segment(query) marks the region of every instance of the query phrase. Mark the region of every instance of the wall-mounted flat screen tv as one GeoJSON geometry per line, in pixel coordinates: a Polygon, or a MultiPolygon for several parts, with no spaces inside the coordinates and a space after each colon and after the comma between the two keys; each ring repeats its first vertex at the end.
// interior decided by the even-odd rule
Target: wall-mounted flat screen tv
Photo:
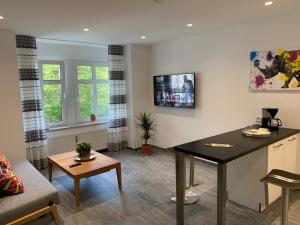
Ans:
{"type": "Polygon", "coordinates": [[[185,73],[183,74],[179,74],[161,75],[153,77],[154,97],[154,105],[157,106],[175,107],[184,108],[195,108],[195,73],[185,73]]]}

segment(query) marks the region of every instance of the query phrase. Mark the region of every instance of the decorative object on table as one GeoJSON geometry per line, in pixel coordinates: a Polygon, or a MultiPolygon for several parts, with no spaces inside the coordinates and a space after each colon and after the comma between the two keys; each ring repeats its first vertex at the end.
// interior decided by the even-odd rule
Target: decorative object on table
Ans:
{"type": "Polygon", "coordinates": [[[91,145],[89,143],[83,142],[82,143],[76,144],[76,151],[78,154],[75,158],[76,161],[87,161],[93,159],[94,154],[93,156],[91,153],[91,145]]]}
{"type": "Polygon", "coordinates": [[[91,114],[90,117],[90,121],[95,122],[96,120],[96,115],[95,114],[91,114]]]}
{"type": "Polygon", "coordinates": [[[142,147],[144,155],[151,155],[152,149],[151,151],[151,147],[148,143],[149,139],[152,139],[153,137],[153,133],[152,133],[156,126],[153,119],[151,117],[150,113],[149,113],[141,112],[143,113],[139,113],[137,117],[137,127],[141,129],[143,133],[141,136],[141,137],[144,141],[144,145],[143,143],[142,147]]]}
{"type": "Polygon", "coordinates": [[[282,121],[280,119],[276,118],[275,117],[278,111],[278,108],[263,108],[262,111],[262,127],[264,128],[268,128],[270,130],[275,130],[279,129],[280,126],[282,126],[282,121]]]}
{"type": "Polygon", "coordinates": [[[97,156],[91,153],[88,157],[79,157],[79,156],[78,154],[75,158],[75,161],[82,162],[90,161],[95,159],[96,157],[97,156]]]}
{"type": "Polygon", "coordinates": [[[215,143],[207,143],[204,145],[212,147],[226,148],[230,148],[235,147],[231,144],[227,144],[215,143]]]}
{"type": "Polygon", "coordinates": [[[300,90],[300,50],[292,50],[288,51],[283,49],[276,49],[278,50],[260,51],[255,51],[250,53],[251,70],[250,75],[250,89],[253,90],[300,90]]]}
{"type": "Polygon", "coordinates": [[[261,128],[255,129],[247,128],[242,130],[242,135],[250,137],[269,137],[271,136],[271,132],[266,128],[261,128]]]}

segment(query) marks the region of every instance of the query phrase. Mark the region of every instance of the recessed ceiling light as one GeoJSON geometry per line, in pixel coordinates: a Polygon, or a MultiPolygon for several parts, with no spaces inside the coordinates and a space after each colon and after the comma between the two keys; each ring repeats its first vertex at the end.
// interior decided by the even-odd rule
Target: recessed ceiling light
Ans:
{"type": "Polygon", "coordinates": [[[267,1],[269,2],[265,2],[265,6],[269,6],[273,4],[273,2],[271,1],[267,1]]]}
{"type": "Polygon", "coordinates": [[[4,16],[0,16],[0,19],[3,20],[4,18],[4,16]]]}
{"type": "Polygon", "coordinates": [[[89,28],[85,28],[84,27],[83,31],[87,32],[91,30],[89,28]]]}
{"type": "Polygon", "coordinates": [[[188,27],[192,27],[194,25],[190,23],[186,25],[188,27]]]}
{"type": "Polygon", "coordinates": [[[142,39],[146,39],[148,37],[144,36],[139,37],[142,39]]]}

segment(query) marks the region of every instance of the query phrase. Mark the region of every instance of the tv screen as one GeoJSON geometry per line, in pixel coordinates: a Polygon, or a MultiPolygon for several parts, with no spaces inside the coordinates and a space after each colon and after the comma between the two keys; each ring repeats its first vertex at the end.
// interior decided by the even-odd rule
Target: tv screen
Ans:
{"type": "Polygon", "coordinates": [[[184,73],[186,74],[163,75],[155,76],[153,77],[154,95],[154,105],[157,106],[178,107],[183,108],[195,108],[195,73],[184,73]]]}

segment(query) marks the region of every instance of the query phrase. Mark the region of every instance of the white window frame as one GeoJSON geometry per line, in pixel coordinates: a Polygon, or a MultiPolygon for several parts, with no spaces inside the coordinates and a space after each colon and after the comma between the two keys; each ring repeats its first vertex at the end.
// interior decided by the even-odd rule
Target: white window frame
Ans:
{"type": "Polygon", "coordinates": [[[40,84],[42,96],[42,101],[44,105],[44,93],[43,88],[44,84],[61,84],[62,89],[61,92],[61,98],[62,116],[62,121],[50,123],[46,123],[47,126],[51,128],[51,127],[55,127],[64,126],[66,123],[66,108],[65,87],[65,65],[64,61],[52,60],[39,60],[38,62],[39,68],[40,84]],[[60,71],[61,79],[59,80],[50,80],[44,81],[43,78],[43,64],[47,64],[60,65],[60,71]]]}
{"type": "Polygon", "coordinates": [[[76,92],[77,93],[76,100],[76,113],[77,123],[81,124],[84,123],[91,123],[90,118],[81,119],[80,116],[80,111],[79,90],[79,84],[92,84],[93,86],[93,103],[95,114],[97,118],[97,120],[96,121],[101,123],[108,122],[108,116],[100,116],[102,117],[97,116],[98,112],[97,89],[97,84],[102,84],[100,83],[108,84],[110,80],[97,80],[96,77],[96,67],[108,67],[107,63],[102,62],[82,61],[76,61],[73,65],[74,70],[75,74],[76,92]],[[79,80],[78,77],[78,72],[77,67],[80,66],[91,66],[92,68],[92,79],[90,80],[79,80]]]}

